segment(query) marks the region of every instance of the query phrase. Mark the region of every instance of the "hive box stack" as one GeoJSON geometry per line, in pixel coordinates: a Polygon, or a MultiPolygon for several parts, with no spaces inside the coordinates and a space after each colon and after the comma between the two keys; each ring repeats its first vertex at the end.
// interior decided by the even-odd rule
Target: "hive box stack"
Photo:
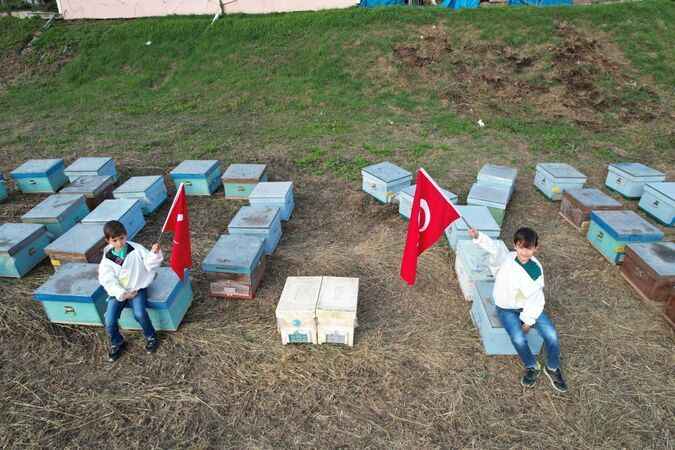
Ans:
{"type": "Polygon", "coordinates": [[[648,184],[644,187],[644,191],[639,203],[639,207],[649,215],[661,223],[670,227],[675,226],[675,182],[662,182],[658,183],[652,183],[648,184]]]}
{"type": "Polygon", "coordinates": [[[109,199],[103,201],[97,208],[82,219],[82,223],[87,224],[93,223],[103,225],[107,222],[112,220],[116,220],[122,223],[126,229],[128,234],[128,239],[132,239],[145,225],[145,220],[143,215],[140,201],[131,199],[109,199]]]}
{"type": "Polygon", "coordinates": [[[244,206],[239,209],[235,216],[228,225],[228,231],[230,234],[245,235],[252,235],[264,238],[264,247],[266,255],[271,255],[275,250],[282,236],[280,217],[280,209],[273,207],[249,206],[244,206]]]}
{"type": "Polygon", "coordinates": [[[143,214],[147,216],[151,214],[159,208],[168,198],[167,189],[163,177],[157,175],[153,176],[136,176],[129,179],[119,187],[112,192],[115,199],[135,199],[140,201],[143,214]]]}
{"type": "Polygon", "coordinates": [[[308,343],[317,344],[316,308],[322,283],[322,277],[288,277],[276,309],[277,327],[284,345],[291,343],[308,343]]]}
{"type": "Polygon", "coordinates": [[[64,163],[63,159],[37,159],[33,160],[29,160],[11,172],[10,175],[19,190],[23,193],[56,193],[66,182],[66,177],[64,173],[64,163]]]}
{"type": "Polygon", "coordinates": [[[477,178],[477,184],[483,186],[490,186],[509,189],[509,200],[515,189],[515,185],[517,177],[518,171],[517,169],[501,165],[485,164],[479,171],[477,178]]]}
{"type": "Polygon", "coordinates": [[[623,196],[630,199],[641,198],[645,184],[655,182],[661,182],[665,181],[665,174],[640,163],[615,163],[609,165],[607,178],[605,183],[608,188],[619,193],[623,196]]]}
{"type": "Polygon", "coordinates": [[[249,203],[253,206],[261,206],[276,207],[280,209],[280,217],[282,221],[288,221],[292,214],[294,207],[293,182],[260,182],[253,189],[248,197],[249,203]]]}
{"type": "MultiPolygon", "coordinates": [[[[490,255],[471,240],[462,240],[458,242],[455,261],[455,270],[457,275],[460,288],[466,300],[472,302],[478,298],[478,293],[476,283],[482,281],[494,281],[495,275],[489,267],[490,261],[490,255]]],[[[508,252],[506,245],[502,240],[496,239],[495,243],[501,251],[508,252]]]]}
{"type": "Polygon", "coordinates": [[[460,219],[453,222],[445,232],[446,237],[452,250],[456,250],[458,241],[471,239],[468,232],[468,228],[466,222],[472,227],[492,238],[499,238],[500,228],[488,208],[484,206],[466,205],[455,206],[464,220],[460,219]]]}
{"type": "Polygon", "coordinates": [[[231,164],[224,173],[221,178],[224,187],[225,199],[246,200],[259,182],[267,181],[266,165],[262,164],[231,164]]]}
{"type": "Polygon", "coordinates": [[[45,199],[21,217],[22,222],[26,223],[43,224],[47,229],[53,238],[60,236],[71,228],[89,213],[89,209],[86,204],[85,197],[80,194],[53,194],[45,199]]]}
{"type": "MultiPolygon", "coordinates": [[[[401,190],[398,194],[399,207],[399,211],[400,215],[406,219],[409,219],[412,209],[412,204],[414,197],[415,193],[416,185],[411,185],[401,190]]],[[[458,200],[458,196],[452,192],[442,189],[442,192],[445,196],[451,203],[456,204],[458,200]]]]}
{"type": "MultiPolygon", "coordinates": [[[[170,267],[160,267],[154,280],[147,290],[147,299],[146,306],[151,322],[156,330],[173,331],[177,330],[192,302],[193,294],[190,280],[187,272],[182,282],[170,267]]],[[[141,326],[135,319],[131,305],[127,305],[122,312],[119,320],[119,324],[122,329],[142,330],[141,326]]]]}
{"type": "Polygon", "coordinates": [[[534,179],[534,185],[549,199],[555,201],[561,200],[562,194],[565,190],[582,188],[587,180],[587,177],[570,165],[563,163],[541,163],[536,165],[536,173],[534,179]]]}
{"type": "Polygon", "coordinates": [[[217,297],[232,298],[253,299],[257,289],[263,277],[266,265],[266,257],[264,253],[264,238],[259,236],[241,235],[229,235],[221,235],[221,236],[202,263],[202,268],[210,282],[210,295],[217,297]]]}
{"type": "Polygon", "coordinates": [[[169,173],[176,187],[183,183],[185,187],[185,191],[186,195],[197,196],[209,196],[218,189],[220,182],[221,169],[219,161],[215,160],[186,160],[181,163],[169,173]]]}
{"type": "Polygon", "coordinates": [[[354,336],[354,330],[357,325],[357,314],[359,278],[331,277],[322,277],[321,287],[316,309],[317,331],[317,344],[340,344],[353,346],[354,336]]]}
{"type": "Polygon", "coordinates": [[[85,196],[87,207],[91,210],[95,209],[103,200],[112,198],[112,192],[114,188],[115,179],[109,175],[95,175],[91,176],[87,175],[78,177],[71,182],[72,183],[61,190],[59,194],[80,194],[85,196]]]}
{"type": "Polygon", "coordinates": [[[109,176],[113,178],[113,182],[117,182],[117,175],[115,163],[113,159],[109,157],[82,157],[75,161],[65,169],[65,174],[71,183],[78,178],[82,176],[109,176]]]}
{"type": "Polygon", "coordinates": [[[64,264],[70,262],[99,263],[102,257],[103,251],[106,244],[103,232],[103,224],[99,223],[94,223],[88,224],[78,223],[73,227],[48,245],[45,249],[45,253],[49,256],[52,266],[57,269],[64,264]]]}
{"type": "Polygon", "coordinates": [[[585,231],[589,224],[590,220],[590,215],[592,210],[618,210],[622,209],[622,204],[597,189],[591,188],[582,188],[580,189],[570,189],[565,191],[562,196],[560,215],[565,219],[579,231],[585,231]]]}
{"type": "Polygon", "coordinates": [[[666,302],[675,296],[675,242],[657,242],[655,243],[640,243],[627,245],[623,262],[620,269],[623,276],[643,298],[654,301],[666,302]]]}
{"type": "Polygon", "coordinates": [[[620,264],[623,260],[626,244],[632,243],[661,241],[665,235],[660,230],[642,218],[636,213],[632,211],[620,210],[622,211],[592,211],[590,224],[587,235],[588,239],[595,248],[613,264],[620,264]]]}
{"type": "Polygon", "coordinates": [[[508,187],[503,186],[489,185],[474,183],[471,188],[467,198],[467,204],[487,207],[489,211],[499,226],[503,223],[506,208],[510,199],[511,192],[508,187]]]}
{"type": "Polygon", "coordinates": [[[394,199],[401,190],[411,185],[412,175],[411,173],[387,161],[366,167],[361,170],[362,178],[362,190],[371,195],[382,203],[389,203],[394,199]]]}
{"type": "Polygon", "coordinates": [[[0,174],[0,202],[4,201],[8,196],[8,191],[4,175],[1,171],[0,174]]]}
{"type": "Polygon", "coordinates": [[[8,277],[19,278],[26,274],[46,257],[44,249],[52,240],[51,236],[44,225],[36,224],[14,223],[8,223],[0,225],[0,277],[8,277]]]}
{"type": "Polygon", "coordinates": [[[56,323],[103,326],[106,307],[107,294],[98,281],[98,265],[83,263],[66,263],[41,286],[34,292],[34,299],[42,303],[45,312],[50,321],[56,323]]]}
{"type": "MultiPolygon", "coordinates": [[[[497,313],[492,294],[494,283],[489,281],[478,281],[476,285],[478,295],[478,299],[472,303],[472,307],[470,313],[472,320],[478,330],[486,355],[513,355],[517,354],[508,334],[502,325],[497,313]]],[[[527,338],[528,344],[533,354],[538,354],[543,344],[543,340],[537,330],[533,328],[526,334],[527,338]]]]}

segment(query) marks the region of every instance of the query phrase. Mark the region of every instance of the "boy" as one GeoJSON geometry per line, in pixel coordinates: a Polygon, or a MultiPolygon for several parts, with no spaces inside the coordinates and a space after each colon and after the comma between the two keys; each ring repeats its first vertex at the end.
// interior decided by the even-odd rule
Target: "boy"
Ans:
{"type": "Polygon", "coordinates": [[[158,243],[154,243],[150,252],[140,244],[127,241],[127,232],[123,224],[117,221],[109,221],[104,226],[103,231],[107,245],[103,252],[103,257],[98,269],[99,281],[109,295],[105,317],[105,325],[110,341],[109,361],[113,362],[118,359],[125,347],[124,338],[119,334],[118,321],[124,307],[130,302],[133,310],[134,316],[141,326],[146,340],[146,351],[153,354],[159,345],[156,333],[146,310],[147,288],[155,278],[157,268],[162,264],[163,256],[158,243]]]}
{"type": "Polygon", "coordinates": [[[513,238],[515,248],[514,252],[504,252],[486,235],[470,228],[469,233],[475,243],[490,254],[490,265],[496,275],[493,293],[498,316],[525,367],[525,372],[520,384],[526,387],[534,387],[542,368],[528,346],[526,335],[534,327],[543,338],[546,349],[547,359],[543,370],[554,389],[560,392],[567,392],[567,386],[560,367],[560,347],[557,332],[549,317],[543,312],[545,302],[543,289],[544,285],[543,267],[534,256],[538,247],[538,234],[533,230],[527,227],[518,229],[513,238]]]}

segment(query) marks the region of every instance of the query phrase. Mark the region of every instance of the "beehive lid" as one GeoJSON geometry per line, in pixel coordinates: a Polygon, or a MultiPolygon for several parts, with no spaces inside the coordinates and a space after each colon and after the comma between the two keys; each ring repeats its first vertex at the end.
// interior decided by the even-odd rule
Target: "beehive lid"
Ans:
{"type": "Polygon", "coordinates": [[[458,205],[456,208],[464,219],[457,219],[454,223],[457,229],[461,231],[467,231],[467,226],[464,220],[473,228],[484,232],[494,231],[499,232],[500,228],[492,215],[486,206],[468,205],[458,205]]]}
{"type": "Polygon", "coordinates": [[[620,207],[621,203],[599,190],[594,188],[579,188],[575,189],[571,189],[565,190],[565,193],[570,196],[582,205],[591,209],[594,207],[600,208],[615,207],[620,207]]]}
{"type": "Polygon", "coordinates": [[[325,311],[334,311],[351,312],[356,313],[358,300],[359,278],[335,277],[331,277],[325,276],[322,281],[321,288],[317,305],[317,309],[325,311]]]}
{"type": "Polygon", "coordinates": [[[38,220],[45,221],[56,221],[68,213],[72,209],[84,203],[85,197],[81,194],[52,194],[42,201],[28,212],[21,217],[22,221],[33,222],[38,220]]]}
{"type": "Polygon", "coordinates": [[[173,176],[186,177],[201,177],[206,175],[214,170],[216,170],[219,164],[219,160],[186,160],[182,162],[169,173],[173,176]]]}
{"type": "Polygon", "coordinates": [[[645,186],[648,188],[650,188],[664,196],[671,199],[675,199],[675,182],[658,182],[656,183],[650,183],[645,186]]]}
{"type": "Polygon", "coordinates": [[[143,193],[156,183],[163,181],[163,177],[158,175],[152,175],[150,176],[137,176],[129,178],[127,181],[113,191],[115,195],[116,194],[137,193],[143,193]]]}
{"type": "Polygon", "coordinates": [[[112,157],[81,157],[68,166],[65,170],[67,172],[96,172],[102,168],[111,161],[112,161],[112,157]]]}
{"type": "Polygon", "coordinates": [[[492,185],[488,186],[475,183],[472,186],[468,195],[470,199],[492,204],[488,206],[496,206],[505,209],[508,203],[510,196],[510,190],[506,187],[502,188],[492,185]]]}
{"type": "Polygon", "coordinates": [[[22,250],[25,246],[38,239],[43,234],[47,233],[46,227],[40,224],[22,223],[5,223],[0,226],[0,254],[7,254],[12,256],[22,250]]]}
{"type": "Polygon", "coordinates": [[[231,164],[221,177],[224,182],[247,182],[251,183],[258,182],[263,175],[266,169],[266,164],[231,164]]]}
{"type": "Polygon", "coordinates": [[[61,194],[66,193],[91,194],[96,195],[114,183],[114,180],[112,176],[104,175],[88,175],[78,177],[67,186],[60,191],[61,194]]]}
{"type": "Polygon", "coordinates": [[[476,287],[480,299],[486,312],[492,328],[501,328],[503,327],[497,313],[493,298],[494,281],[478,281],[476,283],[476,287]]]}
{"type": "Polygon", "coordinates": [[[264,239],[260,237],[248,235],[221,235],[212,249],[202,263],[202,269],[206,272],[252,273],[263,254],[264,250],[264,239]]]}
{"type": "Polygon", "coordinates": [[[652,168],[640,163],[623,162],[621,163],[613,163],[609,165],[609,169],[611,172],[613,168],[616,171],[625,173],[632,177],[641,178],[645,178],[654,177],[661,178],[665,176],[665,174],[652,168]]]}
{"type": "Polygon", "coordinates": [[[182,283],[171,267],[160,267],[157,271],[155,278],[147,290],[147,307],[154,309],[165,309],[169,308],[175,299],[182,284],[190,282],[186,275],[182,283]]]}
{"type": "Polygon", "coordinates": [[[653,242],[651,243],[641,243],[629,244],[630,249],[660,276],[667,277],[675,276],[675,242],[653,242]]]}
{"type": "Polygon", "coordinates": [[[251,228],[268,229],[272,226],[280,212],[280,209],[275,207],[257,206],[243,206],[238,211],[235,216],[228,225],[228,228],[251,228]]]}
{"type": "Polygon", "coordinates": [[[107,199],[100,204],[81,221],[84,223],[102,223],[112,220],[118,220],[134,207],[135,204],[140,201],[133,199],[107,199]]]}
{"type": "Polygon", "coordinates": [[[600,227],[606,231],[613,237],[618,240],[628,242],[652,241],[662,239],[664,235],[659,229],[641,217],[633,211],[623,210],[611,210],[607,211],[591,211],[591,220],[596,222],[600,227]]]}
{"type": "Polygon", "coordinates": [[[362,171],[370,175],[387,183],[390,183],[412,177],[411,173],[387,161],[385,161],[380,163],[368,166],[362,169],[362,171]]]}
{"type": "Polygon", "coordinates": [[[485,164],[478,173],[478,180],[494,181],[507,184],[514,184],[518,174],[518,170],[514,168],[506,166],[491,164],[485,164]]]}
{"type": "Polygon", "coordinates": [[[22,178],[39,176],[43,176],[51,172],[61,165],[63,164],[63,159],[33,159],[27,161],[9,173],[15,178],[22,178]]]}
{"type": "Polygon", "coordinates": [[[88,224],[78,223],[59,237],[45,248],[46,253],[84,254],[92,248],[100,243],[104,238],[102,223],[90,223],[88,224]]]}
{"type": "Polygon", "coordinates": [[[100,284],[98,280],[98,264],[82,263],[66,263],[42,285],[35,291],[34,298],[41,301],[58,299],[63,300],[86,302],[98,296],[104,288],[100,284]]]}
{"type": "Polygon", "coordinates": [[[254,198],[283,198],[290,192],[292,192],[293,186],[293,182],[259,182],[249,195],[249,199],[254,198]]]}
{"type": "MultiPolygon", "coordinates": [[[[411,199],[414,198],[415,193],[416,189],[416,185],[412,185],[404,188],[400,191],[400,194],[410,197],[411,199]]],[[[452,203],[456,203],[458,199],[457,195],[447,190],[440,188],[445,197],[452,203]]]]}
{"type": "Polygon", "coordinates": [[[315,313],[323,277],[288,277],[286,282],[276,309],[277,316],[284,312],[298,312],[298,311],[315,313]]]}
{"type": "Polygon", "coordinates": [[[570,165],[565,163],[541,163],[536,166],[537,170],[541,170],[547,172],[553,177],[559,179],[578,179],[585,180],[586,176],[570,165]]]}

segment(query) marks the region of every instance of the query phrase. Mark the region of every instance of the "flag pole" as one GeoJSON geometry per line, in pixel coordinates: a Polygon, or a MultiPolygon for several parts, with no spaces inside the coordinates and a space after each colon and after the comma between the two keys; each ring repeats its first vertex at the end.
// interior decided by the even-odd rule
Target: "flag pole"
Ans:
{"type": "Polygon", "coordinates": [[[162,236],[164,235],[164,231],[168,222],[169,218],[170,217],[180,193],[181,189],[184,189],[184,184],[181,182],[175,195],[168,213],[164,223],[160,230],[160,232],[156,242],[159,245],[161,242],[162,236]]]}

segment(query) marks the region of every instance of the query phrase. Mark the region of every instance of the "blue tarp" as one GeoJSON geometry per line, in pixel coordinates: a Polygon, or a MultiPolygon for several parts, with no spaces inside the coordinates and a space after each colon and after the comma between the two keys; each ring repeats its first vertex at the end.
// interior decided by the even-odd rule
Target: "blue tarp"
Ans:
{"type": "Polygon", "coordinates": [[[507,3],[510,6],[535,6],[539,7],[550,6],[570,6],[573,4],[573,0],[508,0],[507,3]]]}
{"type": "Polygon", "coordinates": [[[479,6],[480,0],[443,0],[439,6],[446,8],[456,9],[473,8],[478,8],[479,6]]]}
{"type": "Polygon", "coordinates": [[[371,7],[388,6],[392,6],[401,5],[405,4],[405,0],[361,0],[359,6],[371,8],[371,7]]]}

